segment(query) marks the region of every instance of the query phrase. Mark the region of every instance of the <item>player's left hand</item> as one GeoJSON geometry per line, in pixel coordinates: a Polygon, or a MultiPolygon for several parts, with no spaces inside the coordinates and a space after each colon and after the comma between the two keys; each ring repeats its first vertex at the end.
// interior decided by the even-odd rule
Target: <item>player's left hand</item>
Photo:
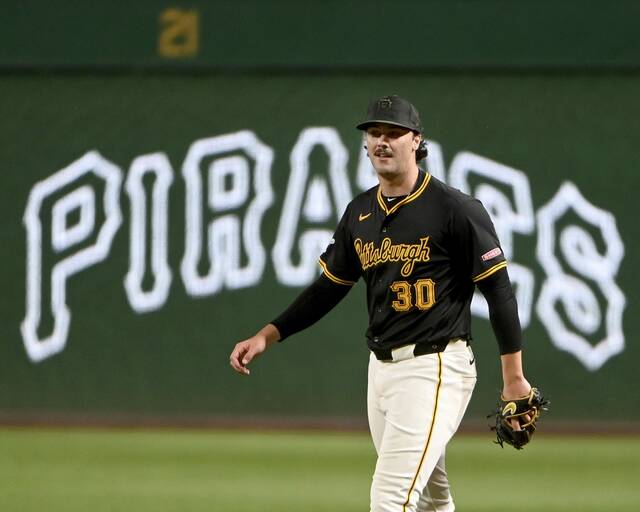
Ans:
{"type": "MultiPolygon", "coordinates": [[[[516,400],[521,397],[529,395],[531,389],[531,385],[523,376],[520,379],[514,380],[504,384],[501,395],[504,400],[516,400]]],[[[513,429],[516,430],[521,430],[520,423],[517,419],[512,419],[510,422],[513,429]]],[[[531,417],[527,414],[522,418],[527,422],[531,421],[531,417]]]]}
{"type": "Polygon", "coordinates": [[[549,402],[542,395],[539,390],[535,388],[530,388],[529,392],[524,395],[506,398],[503,393],[498,401],[497,409],[492,414],[495,418],[495,424],[492,428],[496,433],[496,442],[502,446],[505,442],[518,449],[529,443],[536,429],[536,423],[542,411],[547,411],[549,402]]]}

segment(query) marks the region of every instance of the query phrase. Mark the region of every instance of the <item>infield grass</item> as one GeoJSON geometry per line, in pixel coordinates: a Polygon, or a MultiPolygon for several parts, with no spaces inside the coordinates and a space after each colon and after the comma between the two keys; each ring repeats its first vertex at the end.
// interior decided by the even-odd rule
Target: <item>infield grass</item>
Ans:
{"type": "MultiPolygon", "coordinates": [[[[153,431],[51,430],[0,429],[0,512],[112,512],[116,511],[151,512],[219,512],[368,512],[369,483],[375,460],[372,445],[367,434],[309,433],[268,433],[212,431],[158,430],[153,431]]],[[[564,438],[539,435],[533,444],[521,452],[494,446],[488,433],[484,436],[457,436],[448,448],[447,465],[458,509],[462,512],[541,511],[628,512],[640,510],[640,438],[564,438]]]]}

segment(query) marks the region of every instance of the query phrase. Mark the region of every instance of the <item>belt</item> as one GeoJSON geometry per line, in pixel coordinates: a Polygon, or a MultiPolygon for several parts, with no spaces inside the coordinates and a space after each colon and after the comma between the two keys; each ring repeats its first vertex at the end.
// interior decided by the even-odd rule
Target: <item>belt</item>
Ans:
{"type": "Polygon", "coordinates": [[[468,345],[468,340],[460,337],[454,338],[442,341],[423,341],[412,344],[399,347],[385,349],[381,348],[371,349],[371,350],[379,361],[396,361],[444,351],[450,342],[459,341],[465,341],[468,345]],[[393,357],[397,355],[400,357],[393,357]]]}

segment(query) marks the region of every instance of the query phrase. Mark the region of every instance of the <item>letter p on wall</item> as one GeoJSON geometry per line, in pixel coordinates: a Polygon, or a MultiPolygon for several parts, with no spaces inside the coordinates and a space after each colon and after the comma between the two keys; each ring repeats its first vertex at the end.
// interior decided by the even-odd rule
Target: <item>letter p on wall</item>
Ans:
{"type": "Polygon", "coordinates": [[[69,277],[103,260],[108,256],[113,238],[122,221],[119,200],[122,172],[119,167],[105,159],[98,152],[92,151],[34,186],[29,196],[23,219],[27,233],[26,298],[26,316],[20,327],[28,357],[35,363],[63,350],[67,339],[71,314],[66,302],[66,286],[69,277]],[[53,326],[48,334],[42,335],[43,326],[42,315],[48,304],[53,326]]]}

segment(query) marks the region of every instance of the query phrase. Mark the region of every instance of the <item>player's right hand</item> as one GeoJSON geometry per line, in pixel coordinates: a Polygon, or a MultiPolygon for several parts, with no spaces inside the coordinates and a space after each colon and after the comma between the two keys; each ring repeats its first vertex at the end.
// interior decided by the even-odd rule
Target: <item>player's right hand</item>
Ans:
{"type": "Polygon", "coordinates": [[[271,345],[281,339],[280,333],[275,325],[268,324],[252,337],[236,344],[230,356],[230,365],[236,372],[242,375],[250,375],[250,370],[246,367],[253,359],[261,354],[271,345]]]}
{"type": "Polygon", "coordinates": [[[236,372],[242,375],[250,375],[250,370],[246,367],[253,359],[265,351],[267,346],[267,341],[265,337],[259,334],[236,344],[230,356],[230,365],[236,372]]]}

